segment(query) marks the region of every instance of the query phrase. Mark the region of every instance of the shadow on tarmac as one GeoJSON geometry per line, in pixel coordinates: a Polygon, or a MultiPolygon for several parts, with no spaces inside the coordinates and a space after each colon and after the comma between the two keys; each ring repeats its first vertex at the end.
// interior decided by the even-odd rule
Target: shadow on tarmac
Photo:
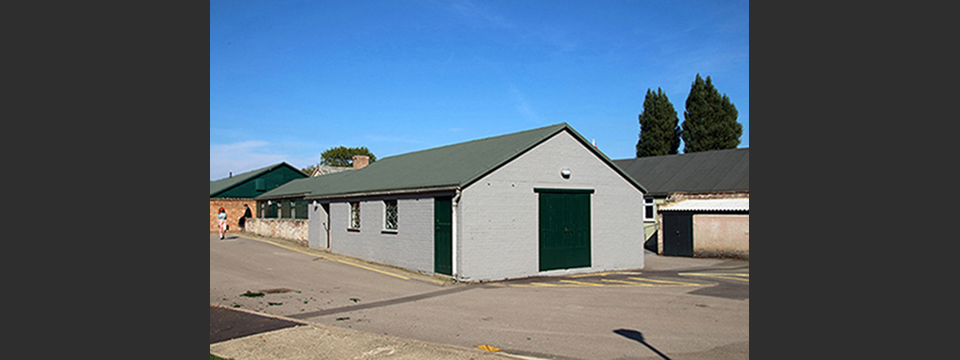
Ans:
{"type": "Polygon", "coordinates": [[[617,329],[612,332],[638,342],[644,345],[661,357],[667,360],[671,359],[652,346],[646,343],[641,332],[635,330],[625,329],[617,329]]]}
{"type": "Polygon", "coordinates": [[[269,317],[231,309],[211,304],[210,309],[210,344],[255,334],[301,325],[303,325],[295,322],[269,317]]]}

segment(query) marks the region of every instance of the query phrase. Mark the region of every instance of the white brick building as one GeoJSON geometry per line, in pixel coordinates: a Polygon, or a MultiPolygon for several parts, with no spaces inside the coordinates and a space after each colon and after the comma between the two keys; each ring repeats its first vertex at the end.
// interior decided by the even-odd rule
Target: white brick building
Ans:
{"type": "Polygon", "coordinates": [[[566,123],[380,159],[362,169],[293,181],[256,199],[261,200],[296,197],[308,201],[310,247],[329,247],[331,252],[430,274],[448,274],[460,281],[483,281],[536,276],[643,268],[643,188],[566,123]]]}

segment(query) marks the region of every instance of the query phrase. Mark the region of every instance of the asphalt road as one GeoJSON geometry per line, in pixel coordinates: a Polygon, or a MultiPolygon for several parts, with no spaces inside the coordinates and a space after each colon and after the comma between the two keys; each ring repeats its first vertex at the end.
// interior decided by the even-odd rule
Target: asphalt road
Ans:
{"type": "Polygon", "coordinates": [[[528,279],[480,284],[456,284],[436,278],[379,266],[282,243],[278,245],[234,235],[221,242],[214,233],[210,238],[210,303],[367,332],[464,347],[491,346],[512,354],[561,359],[749,359],[749,262],[706,259],[666,258],[647,253],[646,269],[604,274],[528,279]]]}

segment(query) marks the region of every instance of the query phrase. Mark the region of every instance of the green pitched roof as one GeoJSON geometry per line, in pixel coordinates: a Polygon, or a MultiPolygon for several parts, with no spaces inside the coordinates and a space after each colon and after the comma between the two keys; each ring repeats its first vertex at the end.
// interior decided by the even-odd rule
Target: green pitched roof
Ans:
{"type": "Polygon", "coordinates": [[[617,160],[613,161],[633,178],[649,189],[652,196],[668,195],[674,192],[704,192],[749,191],[749,148],[737,148],[680,154],[617,160]]]}
{"type": "Polygon", "coordinates": [[[423,189],[446,189],[463,188],[561,131],[567,130],[639,189],[644,189],[618,168],[604,155],[597,150],[567,124],[563,123],[536,129],[466,142],[379,159],[363,169],[330,174],[304,179],[295,180],[257,197],[257,199],[278,198],[303,195],[307,198],[341,196],[423,189]]]}
{"type": "Polygon", "coordinates": [[[286,166],[306,176],[309,176],[298,169],[284,162],[275,164],[246,172],[210,182],[210,196],[213,197],[223,192],[266,173],[278,168],[282,166],[286,166]]]}

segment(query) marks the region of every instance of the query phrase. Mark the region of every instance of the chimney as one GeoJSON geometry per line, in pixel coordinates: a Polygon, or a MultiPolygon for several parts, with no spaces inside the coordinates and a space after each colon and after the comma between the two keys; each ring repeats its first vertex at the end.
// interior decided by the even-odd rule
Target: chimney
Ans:
{"type": "Polygon", "coordinates": [[[365,167],[369,164],[369,156],[361,155],[354,155],[352,159],[353,169],[361,169],[365,167]]]}

